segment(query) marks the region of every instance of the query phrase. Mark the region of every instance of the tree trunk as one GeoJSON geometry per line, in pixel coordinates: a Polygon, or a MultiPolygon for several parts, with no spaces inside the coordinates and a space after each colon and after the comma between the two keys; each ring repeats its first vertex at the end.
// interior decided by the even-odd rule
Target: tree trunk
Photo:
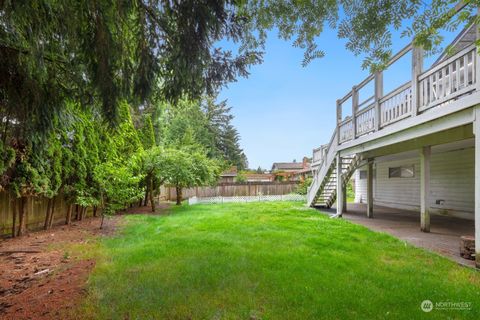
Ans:
{"type": "Polygon", "coordinates": [[[19,226],[17,236],[20,236],[24,234],[25,233],[26,217],[27,198],[25,197],[21,197],[20,205],[19,218],[19,226]]]}
{"type": "Polygon", "coordinates": [[[178,186],[176,186],[176,205],[181,205],[182,197],[182,188],[178,186]]]}
{"type": "Polygon", "coordinates": [[[18,199],[14,198],[12,206],[13,213],[12,233],[12,238],[16,237],[16,226],[17,208],[17,200],[18,199]]]}
{"type": "Polygon", "coordinates": [[[148,202],[149,188],[147,187],[145,194],[144,200],[143,202],[143,206],[147,206],[148,202]]]}
{"type": "Polygon", "coordinates": [[[103,229],[105,215],[102,210],[102,217],[101,222],[100,229],[103,229]]]}
{"type": "Polygon", "coordinates": [[[72,213],[72,206],[70,203],[67,208],[67,212],[65,224],[68,225],[70,225],[71,221],[72,213]]]}
{"type": "Polygon", "coordinates": [[[45,217],[44,226],[44,230],[47,230],[49,226],[50,217],[51,209],[52,199],[48,199],[47,207],[45,217]]]}
{"type": "Polygon", "coordinates": [[[97,217],[97,208],[99,207],[95,206],[93,208],[93,217],[97,217]]]}
{"type": "Polygon", "coordinates": [[[83,208],[84,210],[83,206],[79,206],[78,220],[81,221],[83,220],[83,208]]]}
{"type": "Polygon", "coordinates": [[[79,205],[77,205],[79,204],[75,205],[75,220],[79,220],[79,205]]]}
{"type": "Polygon", "coordinates": [[[52,198],[51,211],[49,219],[48,226],[49,230],[51,228],[53,224],[53,220],[55,207],[55,197],[52,198]]]}
{"type": "Polygon", "coordinates": [[[151,178],[150,181],[150,194],[149,192],[150,198],[151,208],[152,212],[155,212],[155,205],[154,196],[153,189],[154,191],[153,184],[153,178],[151,178]]]}

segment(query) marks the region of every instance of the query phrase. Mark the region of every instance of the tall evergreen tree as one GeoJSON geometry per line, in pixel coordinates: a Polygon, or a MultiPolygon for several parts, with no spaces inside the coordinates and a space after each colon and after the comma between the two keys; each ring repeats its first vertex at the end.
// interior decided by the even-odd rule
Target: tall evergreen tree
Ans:
{"type": "Polygon", "coordinates": [[[204,100],[203,108],[207,119],[209,131],[211,132],[214,148],[219,152],[219,156],[231,164],[237,166],[240,171],[248,167],[248,162],[246,156],[240,146],[240,136],[236,128],[233,126],[232,121],[234,117],[231,113],[232,108],[228,106],[226,101],[222,101],[218,103],[215,102],[212,97],[209,97],[204,100]]]}

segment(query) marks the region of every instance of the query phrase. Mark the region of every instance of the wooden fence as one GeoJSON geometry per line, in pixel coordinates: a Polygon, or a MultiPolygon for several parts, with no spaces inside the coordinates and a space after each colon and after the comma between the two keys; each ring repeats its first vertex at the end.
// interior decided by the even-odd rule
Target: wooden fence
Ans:
{"type": "MultiPolygon", "coordinates": [[[[226,197],[237,196],[279,195],[284,195],[294,192],[299,182],[252,182],[248,183],[228,183],[220,184],[214,187],[203,187],[183,189],[183,198],[186,199],[194,196],[201,197],[213,197],[222,196],[226,197]]],[[[48,199],[39,197],[29,197],[26,202],[25,219],[26,219],[25,230],[40,230],[44,225],[48,203],[48,199]]],[[[0,237],[11,235],[13,222],[13,211],[14,201],[16,201],[18,206],[19,201],[6,192],[0,192],[0,237]]],[[[52,225],[64,224],[66,219],[68,205],[62,195],[55,197],[55,202],[53,214],[52,225]]],[[[159,199],[172,201],[176,200],[176,192],[174,187],[162,187],[159,199]]],[[[88,217],[93,215],[93,208],[88,208],[84,217],[88,217]]],[[[72,210],[72,221],[76,211],[72,210]]],[[[17,214],[16,226],[18,227],[19,223],[17,214]]]]}
{"type": "MultiPolygon", "coordinates": [[[[295,181],[289,181],[285,182],[256,182],[234,183],[223,183],[210,187],[199,187],[184,189],[182,191],[183,200],[193,197],[201,198],[206,197],[224,197],[247,196],[270,195],[283,195],[291,193],[295,191],[299,183],[295,181]]],[[[160,191],[160,198],[164,200],[172,201],[176,200],[176,192],[175,187],[162,187],[160,191]]]]}
{"type": "MultiPolygon", "coordinates": [[[[48,199],[42,198],[29,197],[26,202],[25,217],[26,221],[25,225],[27,230],[38,230],[43,228],[48,204],[48,199]]],[[[12,234],[13,216],[13,211],[14,201],[17,201],[17,206],[20,199],[16,199],[6,192],[0,192],[0,237],[6,236],[12,234]]],[[[53,225],[65,223],[67,211],[67,204],[61,195],[54,198],[55,200],[52,222],[53,225]]],[[[93,215],[93,208],[88,208],[84,217],[88,217],[93,215]]],[[[17,214],[16,223],[17,229],[19,224],[19,223],[17,214]]],[[[76,212],[72,212],[72,216],[74,216],[76,212]]]]}
{"type": "Polygon", "coordinates": [[[280,201],[299,201],[306,202],[306,196],[298,194],[287,194],[285,195],[270,195],[248,196],[241,196],[225,197],[221,196],[215,197],[203,197],[201,198],[193,197],[188,200],[189,205],[200,204],[233,203],[263,202],[280,201]]]}

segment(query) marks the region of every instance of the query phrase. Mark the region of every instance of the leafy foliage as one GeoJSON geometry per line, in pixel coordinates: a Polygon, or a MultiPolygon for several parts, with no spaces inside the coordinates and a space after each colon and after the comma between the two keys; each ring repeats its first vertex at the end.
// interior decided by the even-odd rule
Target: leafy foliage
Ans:
{"type": "Polygon", "coordinates": [[[465,6],[458,14],[456,8],[460,1],[454,0],[435,0],[431,1],[409,0],[376,0],[372,1],[358,0],[297,1],[279,0],[268,0],[264,1],[244,1],[242,8],[243,12],[249,17],[248,24],[252,30],[258,30],[258,37],[249,38],[248,45],[263,48],[268,30],[278,30],[279,37],[286,40],[293,39],[293,46],[304,49],[304,58],[302,64],[305,66],[314,59],[323,57],[327,53],[317,46],[325,26],[336,28],[338,37],[346,40],[346,48],[356,55],[364,55],[363,67],[373,70],[382,69],[391,56],[392,38],[393,34],[399,32],[402,36],[412,38],[415,45],[422,47],[430,54],[438,52],[443,39],[442,30],[452,31],[465,24],[478,23],[477,11],[480,1],[476,0],[462,2],[465,6]]]}
{"type": "Polygon", "coordinates": [[[24,134],[52,127],[55,114],[64,108],[70,99],[77,100],[83,107],[92,107],[92,101],[98,101],[104,118],[114,124],[118,119],[121,102],[126,99],[137,107],[158,93],[168,101],[175,101],[182,97],[196,98],[205,93],[211,93],[227,82],[233,81],[238,75],[247,76],[247,66],[259,61],[259,53],[253,50],[245,50],[236,55],[213,45],[224,37],[239,43],[248,31],[243,18],[238,16],[236,2],[227,0],[205,1],[184,1],[176,2],[156,0],[120,1],[107,0],[67,1],[7,1],[0,1],[0,104],[10,119],[24,122],[24,134]]]}
{"type": "Polygon", "coordinates": [[[143,190],[139,187],[139,183],[143,176],[133,174],[132,166],[135,166],[134,161],[130,162],[125,165],[121,165],[110,161],[101,164],[95,168],[94,175],[101,189],[101,197],[104,204],[104,214],[110,215],[115,213],[127,205],[138,201],[143,195],[143,190]]]}
{"type": "Polygon", "coordinates": [[[246,182],[247,181],[245,173],[243,171],[239,171],[236,177],[235,178],[235,182],[242,183],[246,182]]]}
{"type": "Polygon", "coordinates": [[[161,104],[157,106],[157,112],[159,119],[155,126],[156,135],[161,145],[176,148],[183,146],[194,146],[204,149],[208,157],[219,159],[226,162],[230,165],[235,165],[241,170],[247,167],[248,163],[246,156],[240,146],[240,138],[236,128],[232,125],[233,115],[231,115],[231,107],[227,107],[226,100],[216,104],[213,97],[205,97],[199,101],[191,101],[183,100],[174,106],[169,104],[161,104]]]}
{"type": "Polygon", "coordinates": [[[309,177],[300,182],[295,191],[295,193],[297,193],[301,195],[306,195],[311,184],[312,184],[313,180],[313,179],[309,177]]]}
{"type": "Polygon", "coordinates": [[[210,159],[200,150],[178,149],[166,149],[163,155],[163,159],[160,170],[166,178],[165,181],[177,188],[177,204],[180,204],[181,198],[181,190],[185,188],[204,185],[214,184],[218,180],[222,167],[218,160],[214,159],[210,159]]]}

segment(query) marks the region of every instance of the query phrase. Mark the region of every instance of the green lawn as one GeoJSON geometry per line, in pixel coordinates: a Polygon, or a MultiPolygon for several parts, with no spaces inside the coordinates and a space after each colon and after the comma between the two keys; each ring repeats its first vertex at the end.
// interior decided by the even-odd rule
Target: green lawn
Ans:
{"type": "Polygon", "coordinates": [[[98,263],[89,281],[89,296],[81,311],[82,317],[101,319],[358,319],[408,319],[453,318],[480,319],[480,274],[473,270],[461,267],[442,257],[413,247],[385,234],[376,233],[341,219],[331,219],[298,203],[252,203],[240,204],[183,206],[173,209],[169,216],[136,215],[127,217],[128,224],[118,237],[103,240],[91,254],[97,255],[98,263]],[[471,302],[473,307],[469,311],[437,310],[427,313],[420,310],[420,303],[427,298],[432,301],[471,302]]]}

